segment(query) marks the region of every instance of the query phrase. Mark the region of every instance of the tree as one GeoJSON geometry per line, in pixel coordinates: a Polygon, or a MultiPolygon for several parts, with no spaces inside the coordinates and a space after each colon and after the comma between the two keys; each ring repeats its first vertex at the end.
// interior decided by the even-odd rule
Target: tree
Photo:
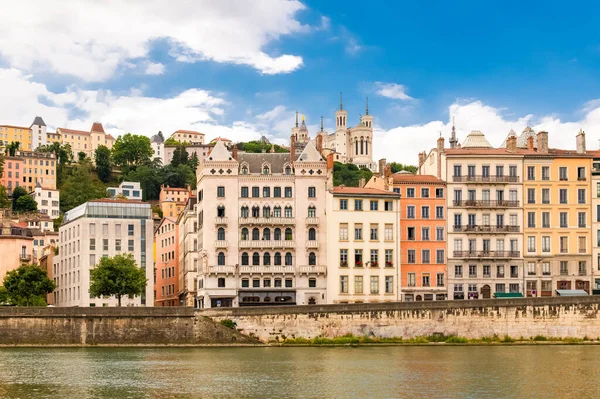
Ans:
{"type": "Polygon", "coordinates": [[[85,160],[87,156],[85,152],[81,151],[79,151],[78,154],[78,162],[82,162],[85,161],[85,160]]]}
{"type": "Polygon", "coordinates": [[[6,187],[0,185],[0,208],[11,208],[11,202],[8,197],[6,187]]]}
{"type": "Polygon", "coordinates": [[[2,156],[0,156],[0,177],[3,177],[4,167],[4,157],[2,156]]]}
{"type": "Polygon", "coordinates": [[[12,204],[13,210],[16,210],[17,206],[17,201],[18,201],[20,197],[29,195],[27,191],[24,187],[20,186],[14,189],[12,195],[12,204]]]}
{"type": "Polygon", "coordinates": [[[197,170],[199,164],[199,160],[196,152],[194,152],[190,158],[188,162],[188,164],[194,172],[197,170]]]}
{"type": "Polygon", "coordinates": [[[94,154],[95,158],[96,171],[99,178],[102,182],[107,183],[110,179],[112,166],[110,156],[110,149],[103,145],[99,145],[94,154]]]}
{"type": "Polygon", "coordinates": [[[278,145],[273,145],[266,142],[255,140],[256,141],[242,142],[237,144],[239,150],[244,151],[249,153],[253,153],[270,152],[272,147],[273,146],[276,153],[286,153],[290,151],[278,145]]]}
{"type": "Polygon", "coordinates": [[[7,273],[4,278],[4,287],[6,290],[6,302],[13,305],[22,306],[46,306],[46,295],[55,289],[55,283],[48,276],[46,271],[36,265],[21,265],[20,267],[7,273]]]}
{"type": "Polygon", "coordinates": [[[72,167],[71,174],[66,177],[64,183],[61,188],[60,197],[60,208],[63,213],[79,205],[91,200],[106,197],[107,193],[106,187],[91,170],[91,166],[88,162],[83,164],[77,164],[72,167]]]}
{"type": "Polygon", "coordinates": [[[392,173],[396,173],[402,171],[407,171],[411,173],[416,173],[418,169],[416,166],[410,165],[405,165],[400,163],[394,162],[390,162],[389,165],[392,173]]]}
{"type": "Polygon", "coordinates": [[[182,164],[187,164],[189,160],[189,154],[188,154],[185,146],[183,145],[178,145],[175,149],[173,153],[173,157],[171,163],[172,166],[176,167],[182,164]]]}
{"type": "Polygon", "coordinates": [[[118,166],[126,168],[134,168],[147,162],[149,162],[153,154],[153,152],[149,137],[128,133],[118,137],[112,148],[112,155],[114,163],[118,166]]]}
{"type": "Polygon", "coordinates": [[[162,176],[162,169],[146,165],[142,165],[133,170],[129,171],[123,175],[123,181],[135,181],[140,183],[142,190],[142,198],[144,201],[153,200],[158,200],[160,195],[160,188],[163,181],[162,176]]]}
{"type": "Polygon", "coordinates": [[[163,184],[167,185],[171,187],[184,188],[189,184],[193,190],[196,186],[196,177],[195,173],[189,166],[185,164],[181,164],[177,166],[170,165],[165,166],[162,170],[163,178],[163,184]]]}
{"type": "Polygon", "coordinates": [[[116,296],[119,308],[121,305],[121,299],[124,295],[130,298],[141,295],[144,291],[148,280],[145,275],[145,271],[137,266],[131,254],[124,254],[111,257],[103,257],[95,268],[90,270],[90,286],[89,290],[90,294],[95,297],[108,296],[116,296]]]}
{"type": "Polygon", "coordinates": [[[14,157],[16,153],[20,146],[20,142],[16,141],[12,141],[6,148],[6,150],[12,158],[13,157],[14,157]]]}
{"type": "Polygon", "coordinates": [[[33,197],[31,195],[27,194],[27,195],[20,196],[16,202],[16,206],[12,209],[18,212],[33,212],[37,211],[37,203],[33,197]]]}
{"type": "Polygon", "coordinates": [[[359,168],[353,164],[343,164],[339,162],[334,162],[334,186],[343,185],[353,187],[357,187],[361,178],[368,182],[372,175],[372,173],[370,170],[363,168],[359,168]]]}
{"type": "Polygon", "coordinates": [[[170,137],[164,142],[165,146],[173,146],[184,145],[188,142],[182,142],[177,140],[172,137],[170,137]]]}

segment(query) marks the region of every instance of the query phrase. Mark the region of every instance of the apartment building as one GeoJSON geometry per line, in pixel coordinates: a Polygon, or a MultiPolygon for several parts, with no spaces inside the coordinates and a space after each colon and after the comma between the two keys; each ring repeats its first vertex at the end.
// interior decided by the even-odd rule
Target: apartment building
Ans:
{"type": "Polygon", "coordinates": [[[15,223],[8,221],[2,221],[0,228],[0,252],[2,255],[2,261],[0,261],[0,281],[3,281],[6,273],[18,268],[22,264],[27,264],[34,261],[33,254],[33,236],[31,230],[23,227],[16,226],[15,223]]]}
{"type": "Polygon", "coordinates": [[[21,186],[25,188],[28,192],[32,192],[39,182],[43,189],[56,190],[56,163],[57,161],[54,153],[52,152],[45,153],[32,151],[17,151],[15,155],[23,160],[23,164],[21,174],[21,186]]]}
{"type": "Polygon", "coordinates": [[[293,137],[291,153],[238,153],[236,147],[231,153],[219,139],[208,158],[200,162],[197,175],[197,205],[199,258],[198,303],[200,307],[216,307],[308,304],[325,303],[326,279],[326,235],[325,202],[327,183],[327,165],[315,147],[314,142],[309,142],[299,156],[295,155],[295,137],[293,137]]]}
{"type": "Polygon", "coordinates": [[[200,132],[188,130],[176,130],[171,136],[171,138],[177,141],[192,144],[204,144],[205,134],[200,132]]]}
{"type": "Polygon", "coordinates": [[[198,307],[196,296],[198,277],[198,225],[196,207],[196,196],[193,196],[188,199],[185,209],[180,213],[177,221],[179,236],[178,238],[179,242],[179,293],[180,303],[184,306],[191,306],[198,307]]]}
{"type": "Polygon", "coordinates": [[[60,135],[60,141],[63,145],[68,144],[71,146],[73,158],[77,159],[79,151],[85,153],[87,157],[93,161],[95,151],[101,144],[111,149],[116,140],[109,134],[106,134],[101,123],[95,121],[89,131],[85,131],[58,127],[55,134],[60,135]]]}
{"type": "Polygon", "coordinates": [[[152,265],[153,241],[153,232],[152,213],[150,204],[137,201],[104,198],[87,202],[65,213],[60,229],[59,255],[54,257],[53,276],[56,286],[54,301],[57,306],[78,306],[82,307],[117,306],[116,297],[104,298],[95,298],[89,296],[90,276],[89,272],[105,255],[110,257],[120,254],[128,253],[132,254],[137,265],[144,270],[148,281],[145,291],[141,297],[129,298],[122,298],[122,306],[153,306],[154,298],[154,269],[152,265]]]}
{"type": "Polygon", "coordinates": [[[154,306],[179,306],[179,240],[178,225],[174,219],[164,217],[153,235],[156,245],[155,270],[155,293],[154,306]]]}
{"type": "Polygon", "coordinates": [[[10,197],[12,195],[12,191],[17,187],[25,185],[22,182],[22,176],[24,169],[25,164],[23,159],[19,157],[4,156],[4,171],[0,177],[0,185],[1,185],[7,188],[7,193],[10,197]]]}
{"type": "Polygon", "coordinates": [[[188,199],[194,194],[190,187],[182,188],[178,188],[161,185],[161,190],[159,196],[159,203],[164,217],[169,217],[177,220],[178,215],[184,209],[188,199]]]}
{"type": "Polygon", "coordinates": [[[591,239],[592,251],[592,264],[591,268],[592,280],[592,291],[594,295],[600,295],[600,151],[588,151],[588,154],[593,155],[591,174],[591,200],[592,222],[592,235],[591,239]]]}
{"type": "Polygon", "coordinates": [[[59,204],[60,198],[60,194],[58,190],[44,189],[39,181],[36,184],[35,189],[30,194],[35,200],[37,204],[37,208],[40,213],[48,216],[52,219],[57,219],[60,215],[60,209],[59,204]]]}
{"type": "MultiPolygon", "coordinates": [[[[398,241],[400,220],[399,195],[391,191],[361,187],[334,187],[328,192],[326,209],[327,217],[327,225],[330,230],[327,236],[327,303],[367,303],[400,301],[400,269],[398,241]]],[[[333,159],[333,154],[328,155],[333,159]]]]}
{"type": "Polygon", "coordinates": [[[142,200],[143,196],[143,191],[139,182],[129,182],[125,181],[120,183],[119,187],[111,187],[107,188],[107,191],[110,196],[115,197],[122,196],[130,200],[142,200]]]}

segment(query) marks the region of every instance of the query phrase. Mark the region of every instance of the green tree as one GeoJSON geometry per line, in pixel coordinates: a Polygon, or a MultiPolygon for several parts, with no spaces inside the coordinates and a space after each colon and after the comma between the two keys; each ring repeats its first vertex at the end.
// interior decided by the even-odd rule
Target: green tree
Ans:
{"type": "Polygon", "coordinates": [[[145,271],[137,266],[131,254],[124,254],[111,257],[103,257],[95,268],[90,270],[90,285],[89,292],[93,297],[114,296],[117,298],[119,308],[121,305],[121,299],[124,295],[130,298],[141,295],[144,291],[148,280],[145,275],[145,271]]]}
{"type": "Polygon", "coordinates": [[[106,197],[107,193],[106,187],[91,170],[91,165],[88,163],[74,165],[71,170],[71,174],[67,176],[61,188],[60,197],[60,208],[63,213],[79,205],[91,200],[106,197]]]}
{"type": "Polygon", "coordinates": [[[55,289],[55,283],[48,276],[46,271],[36,265],[22,265],[14,270],[10,271],[5,275],[3,284],[6,291],[6,301],[12,305],[23,306],[46,306],[46,295],[55,289]]]}
{"type": "Polygon", "coordinates": [[[369,170],[364,168],[359,168],[353,164],[343,164],[339,162],[334,162],[334,186],[344,185],[351,187],[358,187],[361,178],[365,179],[365,182],[369,181],[373,173],[369,170]]]}
{"type": "Polygon", "coordinates": [[[16,153],[20,146],[20,142],[16,141],[12,141],[6,148],[6,150],[12,158],[13,157],[14,157],[16,153]]]}
{"type": "Polygon", "coordinates": [[[27,196],[29,195],[27,191],[24,187],[20,186],[14,189],[12,195],[12,204],[13,210],[16,210],[17,206],[17,201],[18,201],[20,197],[27,196]]]}
{"type": "Polygon", "coordinates": [[[193,190],[196,186],[196,177],[195,173],[188,165],[182,164],[175,166],[171,164],[166,166],[162,169],[163,173],[163,184],[167,185],[171,187],[184,188],[189,184],[193,190]]]}
{"type": "Polygon", "coordinates": [[[115,164],[116,165],[123,168],[134,168],[150,161],[153,153],[149,137],[128,133],[118,137],[112,148],[112,157],[115,164]]]}
{"type": "Polygon", "coordinates": [[[182,142],[175,139],[171,137],[170,137],[165,141],[165,145],[168,146],[173,146],[184,145],[188,142],[182,142]]]}
{"type": "Polygon", "coordinates": [[[190,158],[188,162],[188,164],[193,171],[195,172],[197,169],[199,164],[199,160],[196,152],[194,152],[190,158]]]}
{"type": "Polygon", "coordinates": [[[3,177],[4,167],[4,157],[0,155],[0,177],[3,177]]]}
{"type": "Polygon", "coordinates": [[[0,185],[0,208],[6,209],[7,208],[11,208],[11,202],[8,197],[6,187],[0,185]]]}
{"type": "Polygon", "coordinates": [[[394,162],[390,162],[389,165],[392,173],[396,173],[402,171],[407,171],[411,173],[416,173],[418,169],[416,166],[410,165],[405,165],[400,163],[394,162]]]}
{"type": "Polygon", "coordinates": [[[162,169],[147,165],[142,165],[133,170],[126,172],[123,176],[123,181],[135,181],[140,183],[142,190],[142,198],[144,201],[153,200],[158,200],[160,193],[160,187],[163,181],[162,176],[162,169]]]}
{"type": "Polygon", "coordinates": [[[95,158],[96,171],[99,178],[102,182],[106,183],[110,180],[112,167],[111,163],[110,154],[110,149],[103,145],[99,145],[94,154],[95,158]]]}
{"type": "Polygon", "coordinates": [[[189,160],[189,155],[184,145],[178,145],[175,149],[173,153],[173,157],[171,163],[172,166],[176,167],[182,164],[187,164],[189,160]]]}
{"type": "Polygon", "coordinates": [[[78,154],[78,162],[82,162],[85,161],[87,156],[85,152],[81,151],[79,151],[78,154]]]}
{"type": "Polygon", "coordinates": [[[272,147],[273,146],[276,153],[286,153],[290,151],[278,145],[271,145],[273,144],[262,142],[257,140],[257,141],[242,142],[237,144],[239,150],[244,151],[249,153],[253,153],[270,152],[272,147]]]}
{"type": "Polygon", "coordinates": [[[27,194],[27,195],[20,196],[16,202],[14,207],[13,210],[19,212],[33,212],[37,211],[37,203],[33,197],[31,195],[27,194]]]}

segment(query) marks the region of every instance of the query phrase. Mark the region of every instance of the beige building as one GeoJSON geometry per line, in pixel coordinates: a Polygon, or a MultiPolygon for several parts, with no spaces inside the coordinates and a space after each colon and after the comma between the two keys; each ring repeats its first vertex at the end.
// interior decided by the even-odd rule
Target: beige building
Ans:
{"type": "Polygon", "coordinates": [[[390,191],[371,188],[335,187],[328,193],[326,210],[328,231],[327,238],[327,303],[355,303],[399,301],[401,297],[400,289],[399,236],[400,213],[399,204],[400,195],[390,191]]]}
{"type": "Polygon", "coordinates": [[[15,226],[12,222],[7,221],[3,221],[0,227],[0,252],[2,255],[2,261],[0,261],[0,281],[3,281],[6,273],[17,268],[22,264],[32,263],[34,261],[33,254],[33,237],[30,229],[15,226]]]}
{"type": "Polygon", "coordinates": [[[592,219],[591,223],[592,229],[591,243],[592,253],[592,264],[591,268],[592,280],[592,291],[594,295],[600,294],[600,151],[589,151],[588,153],[593,156],[593,161],[591,171],[591,207],[592,219]]]}
{"type": "Polygon", "coordinates": [[[115,139],[110,134],[106,134],[101,123],[94,122],[90,131],[85,131],[63,128],[57,128],[56,134],[60,135],[60,140],[61,144],[68,144],[71,146],[73,158],[77,159],[79,152],[84,152],[89,159],[94,160],[94,152],[101,144],[111,149],[115,142],[115,139]]]}
{"type": "Polygon", "coordinates": [[[193,144],[204,144],[205,137],[204,133],[188,130],[178,130],[172,134],[171,138],[177,141],[182,142],[193,144]]]}
{"type": "Polygon", "coordinates": [[[327,182],[327,166],[312,141],[306,145],[300,155],[296,157],[295,138],[293,134],[291,153],[238,153],[236,147],[231,153],[221,141],[217,142],[209,157],[200,163],[197,176],[197,205],[199,258],[198,297],[199,307],[216,307],[308,304],[325,303],[326,279],[326,235],[325,202],[327,182]]]}
{"type": "Polygon", "coordinates": [[[49,153],[26,151],[17,151],[15,155],[23,160],[22,172],[21,173],[22,179],[21,186],[25,188],[28,192],[32,192],[38,183],[45,189],[56,190],[56,166],[57,161],[54,153],[50,152],[49,153]]]}
{"type": "Polygon", "coordinates": [[[150,204],[134,201],[114,199],[98,199],[83,204],[65,213],[63,223],[59,230],[60,236],[59,256],[54,257],[53,275],[56,286],[54,301],[57,306],[78,306],[82,307],[109,306],[117,306],[116,297],[104,298],[90,298],[89,292],[90,280],[90,271],[103,256],[112,256],[125,253],[133,254],[136,264],[144,270],[148,281],[145,292],[141,297],[130,298],[122,298],[122,306],[153,306],[154,298],[154,269],[152,264],[153,250],[153,231],[152,214],[150,204]]]}
{"type": "Polygon", "coordinates": [[[196,295],[198,278],[198,226],[196,206],[196,196],[188,198],[185,209],[180,213],[177,221],[178,225],[179,238],[179,258],[179,291],[180,301],[183,306],[192,306],[197,307],[196,295]]]}

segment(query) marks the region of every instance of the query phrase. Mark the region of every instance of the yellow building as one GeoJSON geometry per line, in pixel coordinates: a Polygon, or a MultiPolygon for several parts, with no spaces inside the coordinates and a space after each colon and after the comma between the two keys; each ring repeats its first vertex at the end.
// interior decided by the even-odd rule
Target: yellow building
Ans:
{"type": "Polygon", "coordinates": [[[556,290],[584,290],[591,294],[590,287],[592,271],[591,202],[591,180],[592,156],[585,152],[585,133],[581,132],[577,135],[577,150],[570,151],[548,148],[548,132],[539,132],[536,137],[529,137],[527,145],[530,150],[536,147],[536,152],[529,152],[524,155],[523,167],[524,173],[524,250],[526,290],[526,296],[550,296],[557,295],[556,290]]]}
{"type": "Polygon", "coordinates": [[[56,134],[60,134],[60,140],[61,144],[69,144],[71,147],[73,156],[76,160],[79,152],[84,152],[86,156],[93,160],[95,151],[100,145],[104,145],[111,149],[115,141],[115,140],[111,135],[105,133],[101,123],[95,122],[90,131],[85,131],[63,128],[57,128],[56,134]]]}
{"type": "Polygon", "coordinates": [[[54,152],[46,153],[27,151],[17,151],[16,156],[23,160],[22,179],[20,186],[25,187],[28,192],[33,192],[37,182],[39,182],[43,189],[47,189],[56,190],[56,160],[54,152]]]}
{"type": "Polygon", "coordinates": [[[7,125],[0,125],[0,147],[4,148],[14,141],[20,143],[20,149],[31,150],[32,144],[32,136],[31,131],[28,127],[7,125]]]}
{"type": "Polygon", "coordinates": [[[60,144],[61,142],[61,137],[59,133],[53,132],[48,132],[47,135],[47,141],[49,145],[51,145],[56,142],[60,144]]]}

